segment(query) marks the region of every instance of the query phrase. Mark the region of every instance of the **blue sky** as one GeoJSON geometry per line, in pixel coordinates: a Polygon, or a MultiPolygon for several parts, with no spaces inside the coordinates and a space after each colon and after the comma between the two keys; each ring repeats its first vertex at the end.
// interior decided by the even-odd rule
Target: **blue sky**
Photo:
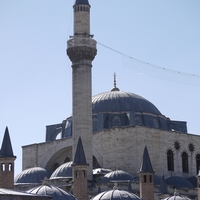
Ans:
{"type": "MultiPolygon", "coordinates": [[[[200,53],[200,0],[137,0],[113,1],[103,0],[99,1],[90,0],[91,8],[91,32],[98,43],[98,53],[93,63],[93,95],[110,90],[113,86],[113,72],[117,73],[117,85],[120,90],[135,93],[142,96],[150,101],[167,117],[173,120],[187,121],[188,132],[194,134],[200,134],[199,122],[200,104],[200,53]],[[170,74],[162,68],[171,70],[170,74]],[[130,57],[143,61],[139,62],[130,57]],[[189,74],[195,74],[192,78],[189,74]]],[[[6,125],[8,126],[13,146],[14,154],[17,156],[15,174],[21,172],[22,146],[45,141],[45,126],[52,124],[59,123],[72,114],[71,64],[66,54],[66,42],[73,33],[73,13],[72,8],[74,1],[70,0],[17,0],[1,0],[0,5],[0,94],[0,134],[2,139],[6,125]]]]}

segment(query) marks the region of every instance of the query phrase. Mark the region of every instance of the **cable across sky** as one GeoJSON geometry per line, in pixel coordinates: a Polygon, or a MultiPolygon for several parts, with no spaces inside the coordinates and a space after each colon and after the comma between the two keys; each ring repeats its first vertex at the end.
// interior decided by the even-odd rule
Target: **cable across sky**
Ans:
{"type": "Polygon", "coordinates": [[[119,51],[112,48],[99,42],[96,42],[103,47],[108,49],[119,54],[123,56],[123,58],[124,66],[130,68],[139,72],[146,75],[152,76],[158,78],[163,78],[167,80],[176,82],[184,84],[191,85],[200,86],[200,75],[188,73],[180,71],[173,70],[168,68],[159,66],[142,60],[135,58],[119,51]]]}

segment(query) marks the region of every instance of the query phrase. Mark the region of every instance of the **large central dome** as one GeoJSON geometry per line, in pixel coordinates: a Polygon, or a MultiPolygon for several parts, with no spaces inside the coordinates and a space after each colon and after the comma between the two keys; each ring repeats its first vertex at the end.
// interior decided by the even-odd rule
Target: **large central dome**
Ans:
{"type": "Polygon", "coordinates": [[[106,92],[93,96],[92,101],[93,111],[93,115],[94,113],[115,112],[129,112],[131,111],[141,113],[148,113],[156,115],[161,115],[160,111],[150,102],[144,98],[140,96],[133,93],[127,92],[125,92],[117,90],[118,91],[114,91],[106,92]]]}

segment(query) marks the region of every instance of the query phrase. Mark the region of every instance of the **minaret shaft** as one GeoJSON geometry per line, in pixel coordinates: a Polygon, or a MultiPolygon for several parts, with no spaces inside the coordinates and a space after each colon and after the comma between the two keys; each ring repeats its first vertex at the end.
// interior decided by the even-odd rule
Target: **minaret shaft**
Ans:
{"type": "Polygon", "coordinates": [[[91,61],[88,61],[84,64],[74,64],[72,65],[73,71],[73,79],[72,77],[73,87],[73,130],[72,128],[74,142],[73,155],[74,156],[75,151],[77,144],[79,136],[81,136],[83,142],[86,158],[88,164],[89,162],[88,172],[88,176],[91,176],[88,178],[92,178],[92,167],[93,169],[92,162],[92,108],[91,101],[92,97],[91,92],[91,61]]]}

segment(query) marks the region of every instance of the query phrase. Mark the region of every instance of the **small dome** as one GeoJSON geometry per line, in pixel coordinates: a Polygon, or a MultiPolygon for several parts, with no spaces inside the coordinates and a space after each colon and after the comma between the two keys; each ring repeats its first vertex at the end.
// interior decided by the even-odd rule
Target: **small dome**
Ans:
{"type": "Polygon", "coordinates": [[[29,190],[26,192],[28,193],[40,195],[44,195],[51,196],[52,198],[52,200],[78,200],[71,194],[70,194],[63,190],[57,187],[56,187],[49,185],[44,185],[46,184],[39,186],[29,190]]]}
{"type": "Polygon", "coordinates": [[[72,162],[73,161],[69,162],[63,164],[56,169],[52,174],[50,178],[52,181],[52,179],[63,178],[72,178],[72,169],[71,164],[72,166],[72,162]]]}
{"type": "Polygon", "coordinates": [[[173,195],[175,196],[168,197],[162,200],[191,200],[189,198],[181,196],[173,195]]]}
{"type": "Polygon", "coordinates": [[[120,91],[116,90],[117,91],[106,92],[93,96],[92,100],[93,110],[93,114],[95,113],[114,112],[130,112],[130,111],[142,113],[149,113],[157,115],[161,115],[160,111],[150,102],[144,98],[140,96],[133,93],[120,91]]]}
{"type": "Polygon", "coordinates": [[[123,190],[118,190],[119,189],[115,190],[112,190],[104,192],[103,192],[99,194],[93,198],[91,199],[94,200],[109,200],[107,199],[112,200],[140,200],[140,198],[134,194],[123,190]]]}
{"type": "Polygon", "coordinates": [[[122,182],[135,181],[135,177],[134,177],[130,174],[124,171],[120,170],[116,170],[111,172],[110,172],[105,175],[104,176],[104,177],[99,181],[103,183],[110,182],[122,182]]]}
{"type": "Polygon", "coordinates": [[[45,178],[45,177],[49,177],[48,174],[47,170],[43,168],[39,167],[32,167],[34,168],[30,168],[23,171],[19,174],[16,176],[14,181],[15,185],[22,184],[41,184],[42,182],[45,178]]]}
{"type": "Polygon", "coordinates": [[[190,183],[192,182],[190,182],[186,179],[182,177],[176,176],[171,177],[166,179],[166,184],[169,185],[173,186],[175,188],[194,188],[194,186],[190,183]]]}

